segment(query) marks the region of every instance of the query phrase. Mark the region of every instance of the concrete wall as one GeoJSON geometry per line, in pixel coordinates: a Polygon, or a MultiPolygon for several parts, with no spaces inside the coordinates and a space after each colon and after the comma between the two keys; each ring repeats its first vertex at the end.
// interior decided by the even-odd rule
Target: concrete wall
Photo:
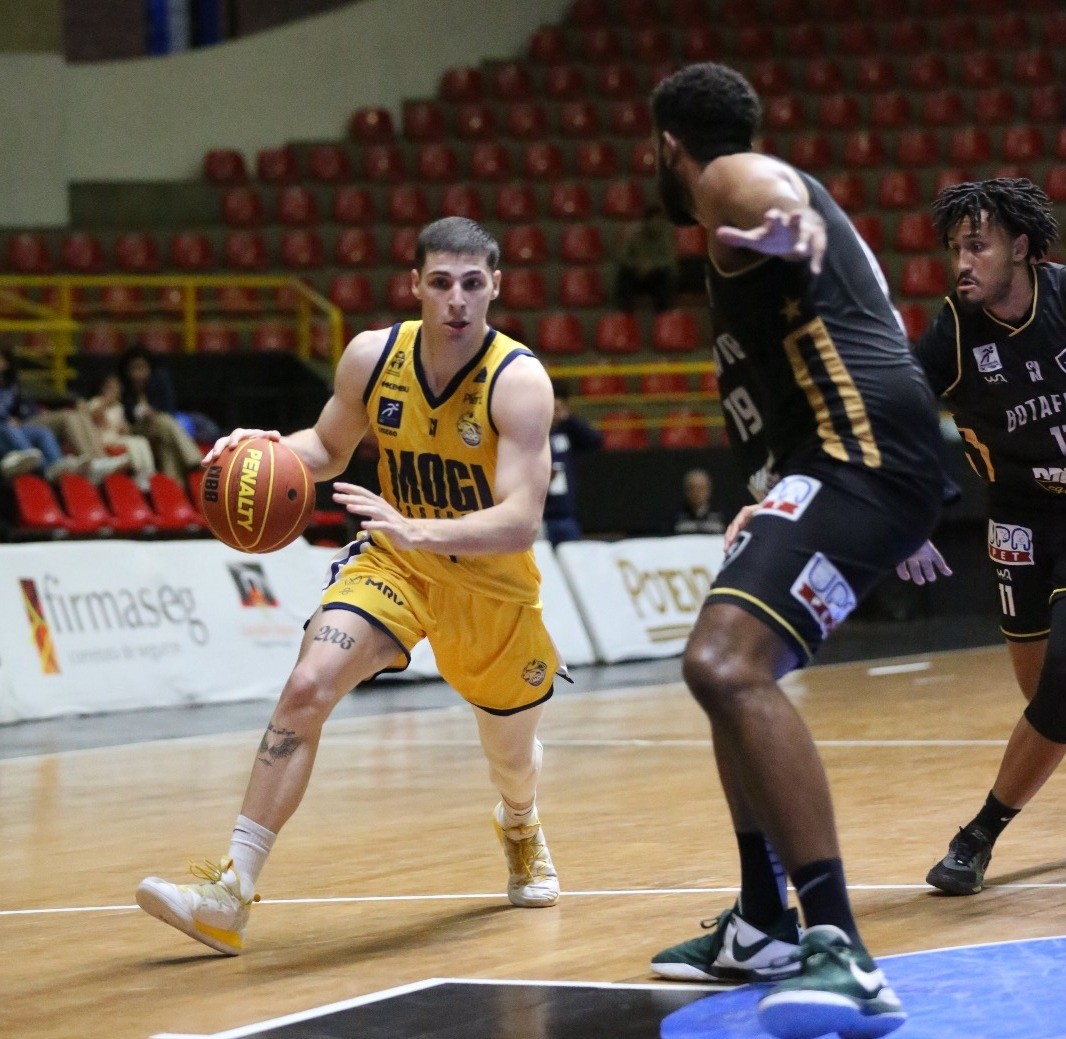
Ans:
{"type": "Polygon", "coordinates": [[[4,140],[0,162],[0,226],[66,223],[65,184],[70,181],[174,180],[198,177],[204,151],[217,146],[236,146],[252,158],[258,149],[294,140],[342,139],[350,112],[365,105],[383,105],[398,114],[402,99],[434,96],[442,69],[519,54],[536,27],[560,18],[569,0],[493,0],[369,0],[243,39],[176,56],[67,66],[51,56],[0,55],[0,114],[4,140]]]}

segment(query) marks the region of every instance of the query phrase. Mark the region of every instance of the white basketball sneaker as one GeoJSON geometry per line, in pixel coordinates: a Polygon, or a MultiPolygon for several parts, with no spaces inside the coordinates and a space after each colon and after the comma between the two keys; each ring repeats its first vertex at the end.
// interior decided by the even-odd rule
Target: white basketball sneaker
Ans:
{"type": "Polygon", "coordinates": [[[557,902],[560,894],[558,875],[553,865],[535,807],[530,820],[526,825],[505,828],[505,804],[501,801],[496,807],[493,816],[494,827],[504,851],[509,871],[507,893],[509,901],[515,906],[531,908],[552,906],[557,902]]]}

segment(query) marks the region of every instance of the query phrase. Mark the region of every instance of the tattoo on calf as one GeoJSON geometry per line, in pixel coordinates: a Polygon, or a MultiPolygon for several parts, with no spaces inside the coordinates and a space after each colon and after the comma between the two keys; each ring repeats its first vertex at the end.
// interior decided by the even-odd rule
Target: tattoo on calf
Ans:
{"type": "Polygon", "coordinates": [[[303,741],[293,730],[281,729],[277,728],[271,723],[267,727],[259,747],[258,760],[272,766],[275,762],[292,756],[303,741]]]}

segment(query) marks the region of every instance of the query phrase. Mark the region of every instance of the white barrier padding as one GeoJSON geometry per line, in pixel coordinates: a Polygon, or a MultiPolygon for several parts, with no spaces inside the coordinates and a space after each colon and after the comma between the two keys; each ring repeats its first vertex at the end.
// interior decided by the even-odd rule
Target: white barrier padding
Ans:
{"type": "Polygon", "coordinates": [[[722,565],[724,540],[721,536],[687,535],[658,538],[633,539],[612,543],[585,541],[560,544],[555,551],[585,622],[597,658],[603,662],[665,657],[681,653],[714,577],[722,565]]]}

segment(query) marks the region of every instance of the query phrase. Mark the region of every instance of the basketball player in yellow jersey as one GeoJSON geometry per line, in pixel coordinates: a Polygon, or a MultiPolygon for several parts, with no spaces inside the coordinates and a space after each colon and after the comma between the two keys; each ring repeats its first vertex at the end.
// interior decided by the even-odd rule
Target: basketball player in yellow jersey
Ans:
{"type": "Polygon", "coordinates": [[[335,372],[334,391],[314,426],[282,438],[277,431],[237,429],[207,452],[206,465],[228,446],[255,435],[283,441],[300,455],[318,481],[343,473],[359,441],[373,428],[381,445],[380,495],[348,483],[336,482],[334,500],[363,518],[363,532],[332,564],[319,608],[308,623],[297,661],[262,738],[228,851],[221,860],[192,867],[200,882],[178,885],[150,876],[137,888],[137,903],[147,912],[223,954],[238,955],[261,871],[281,827],[298,807],[309,780],[323,724],[342,696],[377,673],[405,668],[413,645],[428,636],[443,676],[472,704],[492,780],[502,796],[492,818],[509,866],[507,896],[516,907],[552,906],[560,888],[534,805],[543,749],[535,734],[557,670],[566,676],[543,624],[532,544],[538,532],[550,473],[549,433],[554,400],[548,375],[528,350],[487,326],[487,309],[500,290],[499,246],[483,228],[466,218],[450,217],[428,225],[419,236],[411,287],[421,302],[421,319],[358,335],[348,346],[335,372]]]}

